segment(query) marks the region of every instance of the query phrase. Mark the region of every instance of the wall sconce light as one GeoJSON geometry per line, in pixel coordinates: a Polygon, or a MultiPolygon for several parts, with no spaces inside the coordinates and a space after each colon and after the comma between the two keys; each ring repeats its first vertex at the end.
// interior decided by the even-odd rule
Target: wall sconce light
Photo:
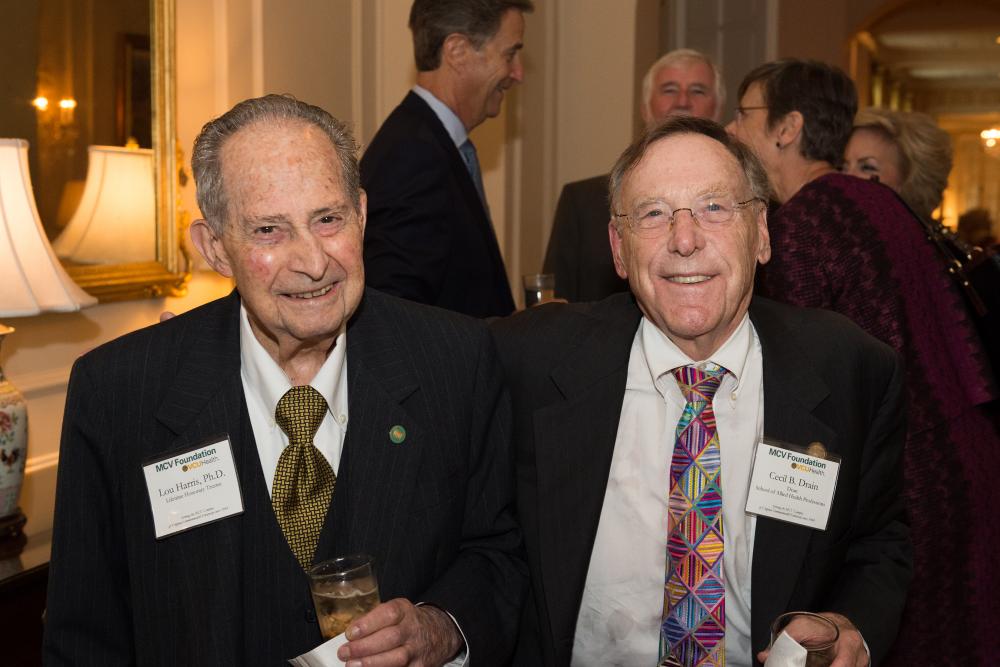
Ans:
{"type": "Polygon", "coordinates": [[[56,140],[65,139],[74,140],[77,132],[74,118],[77,101],[72,97],[63,97],[53,106],[53,101],[43,95],[39,95],[30,102],[35,107],[40,128],[44,128],[46,134],[56,140]]]}
{"type": "Polygon", "coordinates": [[[996,128],[990,128],[981,132],[980,137],[985,152],[992,157],[1000,159],[1000,129],[996,128]]]}

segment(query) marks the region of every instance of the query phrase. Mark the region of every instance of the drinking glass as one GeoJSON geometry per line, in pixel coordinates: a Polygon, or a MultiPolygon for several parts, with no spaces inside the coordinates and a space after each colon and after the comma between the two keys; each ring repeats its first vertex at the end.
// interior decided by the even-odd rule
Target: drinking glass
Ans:
{"type": "Polygon", "coordinates": [[[555,274],[528,274],[523,276],[525,307],[526,308],[554,299],[555,274]]]}
{"type": "Polygon", "coordinates": [[[771,625],[770,648],[784,629],[795,621],[794,635],[790,634],[792,638],[807,651],[806,667],[826,667],[832,663],[834,657],[833,648],[839,638],[839,629],[835,623],[828,618],[812,612],[797,611],[785,613],[777,617],[771,625]]]}
{"type": "Polygon", "coordinates": [[[352,621],[375,608],[380,600],[373,558],[367,555],[359,554],[330,559],[315,565],[308,571],[312,596],[323,639],[330,639],[343,633],[352,621]]]}

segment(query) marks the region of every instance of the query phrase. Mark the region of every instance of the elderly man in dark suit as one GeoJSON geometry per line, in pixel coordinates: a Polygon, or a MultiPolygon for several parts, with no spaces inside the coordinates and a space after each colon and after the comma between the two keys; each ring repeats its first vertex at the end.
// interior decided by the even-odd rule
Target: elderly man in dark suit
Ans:
{"type": "MultiPolygon", "coordinates": [[[[911,551],[900,499],[903,422],[901,366],[891,350],[836,313],[793,308],[751,296],[755,267],[771,257],[766,219],[767,176],[750,151],[712,121],[679,116],[650,131],[620,157],[610,181],[616,215],[608,228],[616,268],[632,290],[591,304],[553,304],[535,308],[493,325],[513,397],[519,509],[532,579],[533,598],[526,604],[515,665],[640,665],[645,664],[750,666],[765,658],[771,622],[785,611],[816,611],[837,626],[840,636],[833,648],[836,667],[859,667],[883,658],[896,632],[911,571],[911,551]]],[[[799,619],[786,628],[790,636],[800,639],[825,621],[799,619]]]]}
{"type": "Polygon", "coordinates": [[[364,553],[374,556],[382,604],[349,624],[338,656],[352,664],[439,665],[449,661],[503,664],[512,647],[525,576],[518,554],[520,535],[510,513],[509,402],[501,386],[494,346],[485,325],[465,317],[387,296],[364,286],[361,252],[367,200],[359,185],[354,141],[342,124],[324,111],[282,95],[247,100],[204,127],[195,144],[193,163],[204,220],[193,223],[191,237],[211,267],[237,283],[231,295],[98,348],[77,361],[70,382],[60,460],[45,642],[47,665],[278,665],[322,644],[305,568],[335,556],[364,553]]]}
{"type": "Polygon", "coordinates": [[[365,244],[365,269],[369,285],[398,296],[479,317],[508,315],[514,310],[514,302],[486,200],[477,153],[467,134],[484,121],[499,114],[505,91],[524,78],[520,55],[524,30],[523,13],[533,10],[531,0],[414,0],[410,16],[417,70],[417,84],[385,121],[366,150],[361,163],[361,181],[371,201],[365,244]]]}
{"type": "MultiPolygon", "coordinates": [[[[608,173],[583,180],[567,183],[560,194],[542,271],[555,275],[555,295],[572,302],[597,300],[628,289],[628,283],[616,274],[605,232],[608,219],[608,173]]],[[[707,55],[691,49],[678,49],[666,53],[649,68],[643,80],[641,114],[646,126],[650,127],[670,116],[684,114],[718,121],[725,102],[725,87],[720,70],[707,55]]]]}

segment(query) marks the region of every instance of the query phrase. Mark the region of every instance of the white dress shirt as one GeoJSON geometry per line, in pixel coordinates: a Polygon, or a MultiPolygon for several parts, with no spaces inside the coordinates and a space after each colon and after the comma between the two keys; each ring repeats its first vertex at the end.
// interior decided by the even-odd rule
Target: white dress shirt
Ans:
{"type": "MultiPolygon", "coordinates": [[[[671,458],[676,437],[676,427],[686,403],[671,370],[694,363],[648,320],[643,318],[632,344],[625,393],[602,512],[590,562],[575,634],[571,664],[581,666],[656,666],[663,609],[671,458]]],[[[750,580],[755,518],[745,512],[754,449],[763,430],[763,370],[761,345],[747,315],[734,333],[708,360],[728,369],[713,400],[720,443],[724,541],[723,570],[726,598],[726,663],[732,667],[748,667],[753,664],[750,636],[750,580]]]]}
{"type": "MultiPolygon", "coordinates": [[[[245,309],[241,304],[240,317],[240,331],[241,377],[252,427],[264,477],[270,495],[274,476],[281,453],[289,441],[287,436],[275,420],[276,407],[281,397],[293,387],[287,376],[257,339],[250,326],[245,309]]],[[[348,392],[346,366],[346,332],[342,329],[337,336],[334,346],[323,365],[309,384],[325,398],[328,408],[314,439],[314,444],[337,474],[348,423],[348,392]]]]}
{"type": "MultiPolygon", "coordinates": [[[[287,376],[257,339],[250,326],[245,307],[240,307],[240,336],[241,378],[252,428],[269,496],[272,492],[273,480],[281,453],[289,441],[287,436],[275,420],[276,407],[280,399],[292,386],[287,376]]],[[[342,327],[326,360],[309,384],[323,396],[329,408],[314,437],[314,445],[331,466],[335,474],[339,474],[339,466],[348,423],[348,388],[346,366],[346,329],[342,327]]],[[[469,649],[464,648],[446,667],[459,667],[468,661],[469,649]]],[[[451,613],[444,610],[455,624],[467,648],[464,633],[451,613]]]]}
{"type": "Polygon", "coordinates": [[[411,90],[426,102],[444,126],[456,147],[460,147],[468,138],[468,133],[463,123],[450,107],[440,100],[429,91],[419,85],[415,85],[411,90]]]}

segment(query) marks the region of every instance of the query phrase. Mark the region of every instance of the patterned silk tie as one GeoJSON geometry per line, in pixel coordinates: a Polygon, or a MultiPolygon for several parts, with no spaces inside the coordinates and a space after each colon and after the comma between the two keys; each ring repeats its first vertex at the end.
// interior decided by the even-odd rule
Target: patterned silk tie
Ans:
{"type": "Polygon", "coordinates": [[[331,466],[312,443],[327,410],[327,403],[321,394],[309,385],[292,387],[279,401],[276,410],[276,421],[289,438],[289,444],[281,453],[274,478],[272,490],[272,505],[279,524],[292,551],[305,570],[311,566],[326,512],[331,500],[336,479],[331,466]]]}
{"type": "Polygon", "coordinates": [[[471,141],[467,139],[459,148],[462,157],[468,171],[473,181],[484,208],[489,216],[489,211],[484,189],[479,162],[476,150],[471,141]]]}
{"type": "Polygon", "coordinates": [[[665,664],[678,664],[688,667],[725,664],[725,596],[723,578],[723,531],[720,451],[712,400],[727,370],[713,364],[706,364],[704,371],[692,366],[677,368],[672,372],[687,402],[676,429],[676,440],[671,463],[669,509],[673,527],[667,542],[667,567],[660,644],[661,656],[670,655],[674,661],[665,664]]]}

